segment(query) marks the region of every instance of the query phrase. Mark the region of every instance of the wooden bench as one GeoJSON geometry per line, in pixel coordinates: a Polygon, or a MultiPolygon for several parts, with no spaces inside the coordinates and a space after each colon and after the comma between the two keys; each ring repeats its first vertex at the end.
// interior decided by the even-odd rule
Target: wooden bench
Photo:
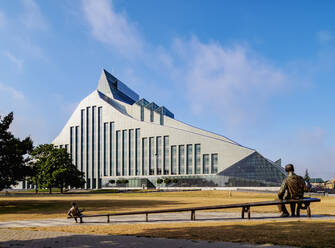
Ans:
{"type": "MultiPolygon", "coordinates": [[[[241,217],[243,220],[246,212],[249,220],[251,218],[251,214],[250,207],[266,206],[288,204],[293,203],[297,203],[297,216],[300,216],[300,210],[303,209],[307,211],[307,216],[311,218],[310,202],[320,202],[320,199],[316,198],[306,198],[298,200],[287,200],[279,201],[281,200],[270,201],[256,202],[236,204],[232,204],[211,206],[198,207],[186,208],[166,209],[160,210],[149,210],[141,211],[125,212],[105,214],[89,215],[82,215],[76,218],[80,218],[80,223],[83,223],[82,219],[85,218],[107,216],[107,223],[111,222],[110,221],[110,216],[133,215],[138,215],[145,214],[145,219],[147,223],[149,220],[148,218],[149,214],[165,213],[172,212],[182,212],[191,211],[191,220],[195,222],[195,211],[206,210],[222,209],[235,208],[240,208],[242,209],[241,213],[241,217]]],[[[73,218],[72,216],[68,218],[73,218]]]]}

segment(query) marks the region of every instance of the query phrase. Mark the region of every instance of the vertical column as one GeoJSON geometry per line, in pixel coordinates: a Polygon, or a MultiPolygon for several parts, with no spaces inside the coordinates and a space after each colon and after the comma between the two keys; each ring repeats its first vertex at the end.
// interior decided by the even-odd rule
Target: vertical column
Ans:
{"type": "Polygon", "coordinates": [[[107,176],[108,174],[108,168],[110,167],[107,167],[108,161],[108,144],[107,140],[108,134],[108,123],[104,123],[103,134],[103,176],[107,176]]]}
{"type": "Polygon", "coordinates": [[[97,155],[96,174],[96,187],[97,189],[101,187],[101,175],[102,161],[101,156],[102,158],[102,134],[101,130],[102,122],[102,107],[98,107],[98,111],[97,126],[97,155]]]}
{"type": "Polygon", "coordinates": [[[135,131],[135,174],[138,175],[142,174],[142,172],[141,167],[142,169],[141,162],[141,158],[140,153],[141,155],[140,136],[140,130],[138,127],[135,131]]]}
{"type": "Polygon", "coordinates": [[[91,139],[92,143],[91,148],[91,189],[95,188],[95,176],[96,152],[95,154],[96,148],[96,129],[95,131],[96,123],[96,106],[92,106],[91,129],[91,139]]]}
{"type": "Polygon", "coordinates": [[[84,148],[83,150],[84,146],[84,111],[82,108],[81,112],[81,116],[80,129],[80,171],[84,172],[84,148]]]}
{"type": "Polygon", "coordinates": [[[124,176],[129,175],[126,173],[129,173],[127,159],[127,130],[123,130],[122,133],[122,171],[122,176],[124,176]]]}
{"type": "Polygon", "coordinates": [[[73,148],[73,142],[74,130],[73,132],[74,127],[71,126],[70,129],[70,143],[69,141],[70,145],[70,152],[71,162],[74,163],[74,159],[73,148]]]}
{"type": "Polygon", "coordinates": [[[113,176],[116,175],[115,166],[115,154],[116,148],[115,150],[114,131],[114,122],[110,122],[109,125],[110,126],[109,131],[109,162],[110,172],[109,176],[113,176]]]}
{"type": "Polygon", "coordinates": [[[91,130],[90,125],[91,113],[91,109],[92,108],[88,107],[86,109],[86,147],[85,151],[86,155],[86,187],[85,187],[86,189],[91,188],[91,183],[92,183],[90,171],[90,167],[91,161],[90,162],[91,156],[90,157],[91,151],[91,136],[90,138],[91,130]]]}

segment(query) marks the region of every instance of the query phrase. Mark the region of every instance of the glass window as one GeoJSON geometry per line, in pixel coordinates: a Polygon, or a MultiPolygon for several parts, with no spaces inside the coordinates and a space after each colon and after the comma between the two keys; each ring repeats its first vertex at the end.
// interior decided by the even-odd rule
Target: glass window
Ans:
{"type": "Polygon", "coordinates": [[[115,161],[116,167],[116,176],[120,176],[121,174],[121,157],[122,159],[121,152],[121,132],[122,131],[118,130],[116,132],[116,155],[115,159],[116,163],[115,161]]]}
{"type": "Polygon", "coordinates": [[[186,169],[187,167],[187,172],[185,173],[189,174],[192,174],[193,168],[192,153],[193,149],[192,144],[188,144],[187,147],[187,164],[186,169]]]}
{"type": "Polygon", "coordinates": [[[73,151],[73,127],[70,127],[70,155],[72,159],[72,164],[74,160],[73,151]]]}
{"type": "Polygon", "coordinates": [[[83,162],[84,163],[83,159],[84,149],[84,111],[86,110],[82,109],[81,112],[81,118],[80,133],[81,137],[80,142],[81,140],[80,147],[80,162],[81,168],[79,169],[83,172],[84,171],[83,164],[84,166],[83,162]]]}
{"type": "MultiPolygon", "coordinates": [[[[89,167],[90,161],[90,128],[90,107],[87,107],[86,110],[86,178],[90,177],[89,176],[90,170],[90,165],[89,167]]],[[[88,182],[87,183],[88,185],[88,182]]],[[[88,186],[89,188],[89,185],[88,186]]]]}
{"type": "Polygon", "coordinates": [[[211,154],[211,173],[215,174],[216,173],[218,172],[218,154],[211,154]]]}
{"type": "Polygon", "coordinates": [[[134,144],[134,131],[135,130],[131,129],[129,131],[129,175],[131,176],[135,174],[134,171],[134,148],[133,150],[134,144]]]}
{"type": "Polygon", "coordinates": [[[176,175],[177,173],[177,161],[176,156],[177,158],[176,153],[176,146],[174,145],[172,146],[171,147],[171,173],[172,175],[176,175]]]}
{"type": "Polygon", "coordinates": [[[127,170],[128,161],[127,158],[127,130],[123,130],[122,134],[123,138],[122,143],[122,174],[123,176],[127,175],[127,171],[129,174],[129,170],[127,170]]]}
{"type": "Polygon", "coordinates": [[[101,173],[100,171],[102,166],[101,165],[101,157],[102,151],[101,153],[102,147],[102,143],[101,139],[102,133],[101,135],[102,118],[102,107],[98,107],[98,119],[97,123],[98,135],[98,153],[97,173],[97,177],[98,179],[101,175],[101,173]]]}
{"type": "Polygon", "coordinates": [[[200,144],[195,144],[195,174],[200,174],[201,172],[201,166],[200,162],[201,156],[201,148],[200,144]]]}
{"type": "Polygon", "coordinates": [[[155,162],[154,145],[154,137],[150,137],[149,140],[149,175],[154,175],[154,166],[155,162]]]}
{"type": "Polygon", "coordinates": [[[77,167],[80,165],[78,163],[78,140],[79,126],[76,126],[75,129],[75,164],[78,169],[81,169],[77,167]]]}
{"type": "Polygon", "coordinates": [[[183,145],[179,145],[179,174],[184,174],[185,172],[185,146],[183,145]]]}
{"type": "Polygon", "coordinates": [[[103,168],[104,176],[107,176],[107,162],[108,146],[107,138],[108,136],[108,124],[110,123],[104,123],[104,127],[103,134],[104,132],[103,141],[104,145],[103,158],[103,168]]]}
{"type": "Polygon", "coordinates": [[[139,107],[141,108],[141,121],[144,121],[144,106],[139,107]]]}
{"type": "Polygon", "coordinates": [[[114,122],[110,122],[109,124],[110,128],[109,133],[109,158],[110,172],[110,176],[113,176],[114,174],[114,149],[113,145],[114,137],[114,122]]]}
{"type": "Polygon", "coordinates": [[[159,136],[157,137],[156,138],[156,156],[157,154],[156,158],[157,170],[157,175],[161,175],[162,173],[162,138],[163,137],[159,136]]]}
{"type": "Polygon", "coordinates": [[[148,166],[149,168],[148,163],[148,142],[147,138],[142,138],[142,174],[144,175],[148,175],[148,166]]]}
{"type": "Polygon", "coordinates": [[[170,167],[169,160],[169,136],[164,136],[164,162],[163,166],[164,174],[167,175],[169,174],[169,165],[170,167]]]}
{"type": "Polygon", "coordinates": [[[207,154],[203,154],[203,173],[205,174],[209,174],[209,155],[207,154]]]}
{"type": "MultiPolygon", "coordinates": [[[[92,148],[91,152],[92,152],[91,166],[92,170],[91,168],[92,180],[95,176],[95,169],[94,171],[95,165],[95,144],[95,114],[96,106],[92,106],[92,148]]],[[[95,182],[93,181],[92,181],[93,183],[95,182]]],[[[92,187],[94,187],[93,185],[92,187]]]]}
{"type": "Polygon", "coordinates": [[[136,138],[135,145],[135,167],[136,175],[140,175],[140,169],[141,159],[139,151],[140,149],[140,129],[137,128],[135,132],[135,137],[136,135],[135,140],[136,138]]]}

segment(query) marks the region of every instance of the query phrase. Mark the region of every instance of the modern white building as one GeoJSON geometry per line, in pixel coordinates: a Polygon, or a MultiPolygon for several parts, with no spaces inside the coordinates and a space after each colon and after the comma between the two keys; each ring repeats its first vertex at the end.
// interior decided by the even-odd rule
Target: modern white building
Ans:
{"type": "Polygon", "coordinates": [[[243,146],[226,137],[197,128],[174,119],[174,114],[166,108],[144,98],[140,99],[139,95],[129,88],[123,83],[105,70],[102,70],[97,89],[82,100],[60,133],[52,143],[59,148],[66,148],[71,155],[73,162],[86,176],[86,188],[98,188],[111,186],[109,179],[125,179],[129,180],[129,186],[140,187],[144,184],[148,186],[155,186],[158,178],[170,177],[175,180],[174,186],[278,186],[285,177],[285,173],[279,162],[270,161],[254,150],[243,146]]]}

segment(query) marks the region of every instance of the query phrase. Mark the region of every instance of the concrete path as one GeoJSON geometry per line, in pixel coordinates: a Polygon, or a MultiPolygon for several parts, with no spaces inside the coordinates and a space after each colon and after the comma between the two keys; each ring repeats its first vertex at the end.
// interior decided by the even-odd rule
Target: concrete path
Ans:
{"type": "MultiPolygon", "coordinates": [[[[278,213],[252,213],[250,220],[246,219],[241,219],[240,213],[214,212],[202,212],[198,211],[200,212],[196,212],[196,222],[221,221],[229,221],[244,222],[260,220],[276,220],[280,219],[278,213]]],[[[32,220],[0,222],[0,228],[17,227],[31,227],[52,226],[56,226],[71,225],[76,224],[73,219],[66,219],[65,217],[58,219],[32,220]]],[[[148,223],[145,220],[145,215],[130,215],[128,216],[120,216],[110,217],[110,223],[107,223],[107,217],[100,217],[84,218],[84,223],[80,225],[104,225],[127,224],[148,223]]],[[[149,215],[149,223],[168,223],[172,222],[176,223],[185,222],[190,222],[190,212],[180,212],[178,213],[167,213],[153,214],[149,215]]],[[[335,219],[335,216],[319,215],[312,215],[312,219],[335,219]]],[[[308,218],[303,214],[301,218],[287,218],[287,220],[299,220],[308,218]]]]}
{"type": "Polygon", "coordinates": [[[85,248],[101,247],[104,248],[150,248],[218,248],[236,248],[240,247],[245,248],[258,248],[262,247],[283,248],[288,248],[288,246],[255,245],[241,243],[219,242],[200,241],[176,239],[154,238],[150,238],[131,236],[117,236],[95,235],[80,235],[67,233],[55,232],[29,231],[23,231],[4,229],[0,229],[0,248],[14,248],[18,247],[23,248],[85,248]]]}

